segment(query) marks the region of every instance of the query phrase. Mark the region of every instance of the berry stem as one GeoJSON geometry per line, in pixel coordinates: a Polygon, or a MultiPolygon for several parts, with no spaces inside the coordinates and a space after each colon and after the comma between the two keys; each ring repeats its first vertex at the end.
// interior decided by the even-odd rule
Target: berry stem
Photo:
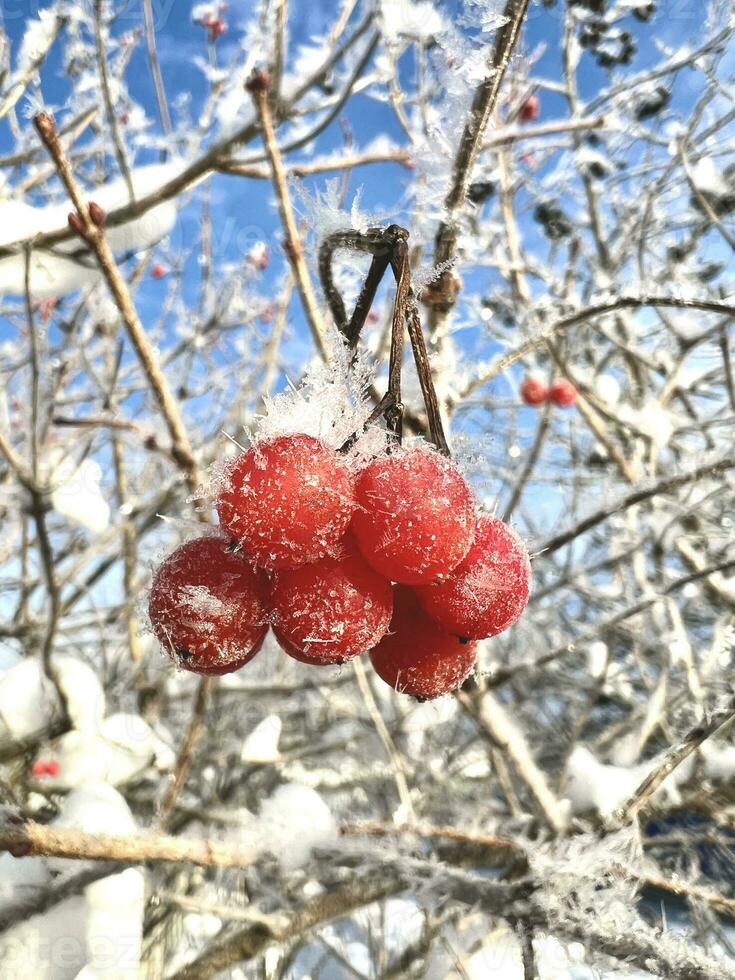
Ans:
{"type": "Polygon", "coordinates": [[[347,339],[351,349],[355,348],[379,285],[390,264],[397,284],[392,325],[388,391],[378,404],[369,421],[384,416],[390,430],[396,433],[400,442],[403,414],[401,399],[401,375],[403,355],[403,328],[407,325],[428,418],[430,436],[441,453],[450,456],[423,334],[418,306],[412,289],[407,243],[409,231],[394,224],[384,228],[373,228],[364,233],[353,231],[336,233],[325,240],[320,249],[319,268],[324,291],[337,327],[347,339]],[[343,300],[334,282],[332,263],[336,250],[345,248],[366,252],[374,257],[352,315],[348,321],[343,300]]]}

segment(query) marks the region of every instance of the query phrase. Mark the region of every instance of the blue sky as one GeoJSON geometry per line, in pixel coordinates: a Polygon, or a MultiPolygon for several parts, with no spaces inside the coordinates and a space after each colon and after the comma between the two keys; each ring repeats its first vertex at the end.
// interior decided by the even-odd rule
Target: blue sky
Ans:
{"type": "MultiPolygon", "coordinates": [[[[216,258],[236,265],[242,262],[243,241],[261,237],[269,242],[276,258],[261,279],[263,294],[276,292],[283,270],[282,235],[271,189],[265,182],[216,175],[210,181],[216,258]]],[[[152,0],[165,85],[171,102],[184,93],[190,98],[190,113],[195,119],[207,93],[207,83],[193,59],[207,57],[206,31],[191,21],[191,4],[186,0],[152,0]]],[[[631,70],[643,70],[661,58],[661,44],[676,46],[690,42],[701,17],[694,0],[663,0],[654,18],[645,25],[628,16],[624,26],[636,35],[640,46],[631,70]]],[[[364,207],[395,221],[404,215],[405,192],[412,175],[399,164],[388,163],[360,169],[351,176],[349,196],[361,187],[364,207]]],[[[532,73],[535,80],[555,82],[561,73],[559,44],[562,0],[551,10],[535,2],[530,10],[522,46],[524,54],[541,52],[532,73]]],[[[358,148],[383,132],[401,144],[406,140],[389,106],[372,98],[357,94],[344,110],[358,148]]],[[[185,293],[188,302],[195,303],[198,287],[197,242],[202,192],[197,190],[182,213],[169,245],[164,242],[156,253],[164,260],[183,244],[189,248],[185,293]]],[[[313,3],[294,2],[289,5],[291,46],[306,43],[334,19],[334,4],[321,0],[313,3]]],[[[137,44],[126,76],[131,96],[144,107],[156,133],[158,118],[144,44],[137,44]]],[[[231,30],[216,44],[217,63],[225,65],[240,57],[240,28],[250,20],[256,6],[253,0],[232,0],[226,15],[231,30]]],[[[57,44],[42,75],[43,98],[62,115],[69,96],[69,81],[64,77],[57,44]]],[[[29,18],[45,5],[37,0],[7,0],[2,6],[4,25],[16,50],[29,18]]],[[[145,280],[136,297],[145,322],[155,323],[168,290],[168,281],[145,280]]],[[[579,79],[582,98],[592,98],[609,84],[610,79],[586,53],[582,58],[579,79]]],[[[566,116],[568,108],[559,93],[542,89],[543,120],[566,116]]],[[[115,37],[141,26],[140,4],[132,2],[114,26],[115,37]]],[[[677,76],[673,102],[678,113],[684,116],[691,101],[687,71],[677,76]]],[[[342,144],[342,131],[336,121],[319,139],[317,152],[326,152],[342,144]]],[[[465,271],[468,289],[493,290],[492,273],[465,271]]],[[[296,338],[306,337],[298,298],[294,300],[291,313],[296,338]]],[[[522,219],[528,243],[542,242],[538,227],[527,216],[522,219]]],[[[14,145],[8,122],[0,122],[0,153],[14,145]]],[[[437,5],[454,20],[464,5],[452,0],[437,5]]],[[[469,346],[482,341],[482,329],[463,332],[461,343],[469,346]]],[[[291,362],[301,364],[306,350],[303,341],[291,345],[291,362]]],[[[413,70],[411,51],[401,59],[401,71],[406,78],[413,70]]],[[[325,175],[305,180],[306,189],[324,188],[325,175]]],[[[138,164],[157,159],[151,150],[137,160],[138,164]]],[[[464,14],[472,14],[472,2],[465,3],[464,14]]],[[[8,327],[0,324],[0,340],[8,327]]],[[[110,159],[111,173],[115,173],[115,161],[110,159]]],[[[501,394],[508,396],[509,390],[501,385],[501,394]]]]}

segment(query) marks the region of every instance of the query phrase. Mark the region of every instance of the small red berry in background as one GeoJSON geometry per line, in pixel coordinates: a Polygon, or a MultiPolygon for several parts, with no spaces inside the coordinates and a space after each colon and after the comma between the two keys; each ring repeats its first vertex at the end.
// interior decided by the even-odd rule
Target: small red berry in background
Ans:
{"type": "Polygon", "coordinates": [[[48,297],[36,302],[34,306],[39,312],[42,322],[47,323],[58,303],[58,298],[54,297],[48,297]]]}
{"type": "Polygon", "coordinates": [[[204,21],[204,25],[208,31],[208,39],[210,43],[215,43],[221,35],[227,32],[228,26],[226,22],[218,17],[210,19],[204,21]]]}
{"type": "Polygon", "coordinates": [[[424,700],[431,700],[458,689],[469,674],[475,664],[476,648],[474,643],[465,643],[445,629],[423,609],[412,589],[398,586],[394,591],[394,610],[389,632],[370,654],[374,669],[385,682],[399,692],[424,700]]]}
{"type": "Polygon", "coordinates": [[[149,616],[154,633],[163,648],[179,666],[199,674],[220,675],[234,671],[251,660],[261,647],[267,631],[268,582],[264,573],[252,567],[240,553],[233,552],[229,541],[220,535],[189,540],[170,555],[156,572],[149,598],[149,616]]]}
{"type": "Polygon", "coordinates": [[[473,499],[469,487],[452,462],[434,451],[426,449],[408,449],[373,461],[358,474],[356,491],[357,507],[352,522],[352,528],[362,554],[377,571],[392,581],[408,584],[428,582],[450,573],[469,551],[475,524],[473,499]]]}
{"type": "Polygon", "coordinates": [[[169,271],[167,267],[161,264],[157,264],[152,265],[151,272],[151,277],[155,280],[159,280],[167,276],[169,271]]]}
{"type": "Polygon", "coordinates": [[[347,544],[343,555],[275,573],[272,584],[271,619],[275,635],[288,654],[294,649],[314,663],[325,664],[339,663],[365,652],[377,644],[388,630],[392,613],[393,597],[391,585],[368,565],[352,545],[347,544]]]}
{"type": "Polygon", "coordinates": [[[522,399],[526,405],[533,406],[538,406],[546,402],[549,398],[550,393],[549,389],[542,379],[534,375],[530,375],[525,378],[520,387],[520,392],[522,399]]]}
{"type": "Polygon", "coordinates": [[[355,507],[354,480],[343,457],[316,438],[300,434],[283,436],[257,443],[226,467],[217,506],[220,523],[227,534],[241,543],[245,554],[257,565],[269,569],[292,568],[335,554],[347,528],[355,507]]]}
{"type": "Polygon", "coordinates": [[[60,770],[60,765],[58,761],[54,759],[48,760],[39,759],[33,763],[31,769],[32,775],[36,778],[40,778],[46,776],[54,778],[59,776],[60,770]]]}
{"type": "Polygon", "coordinates": [[[270,261],[270,249],[266,242],[259,241],[248,252],[246,258],[247,262],[254,268],[259,271],[263,271],[268,268],[270,261]]]}
{"type": "Polygon", "coordinates": [[[549,395],[551,401],[556,405],[564,408],[573,406],[577,400],[578,394],[576,387],[567,379],[563,378],[557,380],[552,384],[549,395]]]}
{"type": "Polygon", "coordinates": [[[522,104],[519,111],[519,117],[522,122],[537,121],[540,117],[541,105],[539,96],[534,93],[529,96],[522,104]]]}
{"type": "Polygon", "coordinates": [[[520,617],[528,602],[530,593],[532,573],[527,549],[516,533],[499,519],[489,516],[481,516],[478,520],[473,544],[466,558],[445,581],[416,588],[416,592],[424,608],[445,628],[458,636],[476,639],[494,636],[510,628],[520,617]]]}

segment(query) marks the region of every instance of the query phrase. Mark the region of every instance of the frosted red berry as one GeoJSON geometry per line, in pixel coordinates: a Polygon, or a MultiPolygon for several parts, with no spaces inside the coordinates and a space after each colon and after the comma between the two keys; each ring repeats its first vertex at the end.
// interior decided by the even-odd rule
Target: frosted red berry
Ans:
{"type": "Polygon", "coordinates": [[[522,399],[526,405],[533,406],[538,406],[544,403],[548,400],[550,392],[546,384],[539,378],[529,374],[523,381],[520,388],[520,392],[522,399]]]}
{"type": "Polygon", "coordinates": [[[399,586],[394,591],[394,611],[389,631],[370,655],[374,669],[385,682],[398,691],[422,700],[431,700],[455,690],[464,682],[474,666],[477,646],[471,642],[463,642],[426,613],[412,589],[399,586]]]}
{"type": "Polygon", "coordinates": [[[194,673],[217,675],[232,672],[250,661],[260,649],[268,628],[267,619],[268,584],[264,573],[252,567],[241,554],[232,551],[228,540],[218,535],[191,540],[170,554],[155,574],[149,598],[149,616],[154,634],[164,649],[178,665],[194,673]]]}
{"type": "Polygon", "coordinates": [[[286,638],[284,634],[277,636],[278,643],[282,650],[291,658],[301,663],[311,666],[319,666],[323,667],[340,665],[352,659],[351,655],[338,658],[335,655],[334,659],[326,660],[310,656],[306,654],[297,646],[286,638]]]}
{"type": "Polygon", "coordinates": [[[519,117],[522,122],[535,121],[540,118],[541,103],[538,95],[532,93],[522,104],[519,113],[519,117]]]}
{"type": "Polygon", "coordinates": [[[444,627],[458,636],[475,639],[493,636],[505,631],[517,621],[528,603],[532,578],[529,556],[525,545],[515,532],[497,517],[481,516],[478,520],[473,544],[466,558],[448,578],[441,582],[417,588],[416,592],[423,607],[444,627]]]}
{"type": "Polygon", "coordinates": [[[275,573],[272,586],[271,620],[276,637],[288,654],[294,648],[311,662],[326,664],[343,662],[372,648],[385,634],[390,624],[393,601],[392,589],[389,583],[369,566],[353,546],[347,545],[340,557],[324,559],[295,569],[286,569],[275,573]]]}
{"type": "Polygon", "coordinates": [[[475,524],[472,494],[465,480],[450,461],[433,450],[409,449],[375,460],[359,473],[356,488],[357,508],[351,525],[362,554],[377,571],[390,580],[407,584],[429,582],[447,574],[463,559],[469,549],[475,524]]]}
{"type": "Polygon", "coordinates": [[[154,280],[159,280],[163,278],[168,275],[168,270],[166,266],[157,263],[152,266],[151,271],[151,275],[154,280]]]}
{"type": "Polygon", "coordinates": [[[241,542],[245,554],[257,565],[270,569],[292,568],[320,559],[336,552],[349,524],[355,506],[353,477],[344,459],[336,452],[315,438],[299,433],[260,442],[234,460],[226,469],[217,503],[219,520],[226,533],[241,542]]]}
{"type": "Polygon", "coordinates": [[[560,407],[571,407],[577,401],[578,393],[576,387],[567,379],[563,378],[555,381],[551,387],[549,396],[551,401],[556,405],[560,407]]]}

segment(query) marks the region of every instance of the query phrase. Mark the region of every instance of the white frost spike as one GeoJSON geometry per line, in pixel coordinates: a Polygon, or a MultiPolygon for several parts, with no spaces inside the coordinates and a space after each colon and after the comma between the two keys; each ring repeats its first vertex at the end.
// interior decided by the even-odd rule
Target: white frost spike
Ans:
{"type": "Polygon", "coordinates": [[[279,787],[261,806],[258,824],[262,848],[275,856],[285,871],[293,870],[307,863],[314,848],[326,846],[337,841],[339,834],[337,824],[328,806],[317,792],[305,786],[291,783],[279,787]]]}
{"type": "Polygon", "coordinates": [[[278,744],[282,728],[282,721],[278,715],[272,714],[262,720],[245,739],[241,752],[241,761],[252,763],[267,763],[276,761],[280,756],[278,744]]]}
{"type": "MultiPolygon", "coordinates": [[[[24,660],[0,675],[0,744],[41,733],[61,716],[57,691],[45,674],[39,656],[24,660]]],[[[104,694],[96,673],[82,661],[65,654],[57,654],[51,659],[58,672],[61,685],[66,696],[69,712],[73,726],[81,730],[95,729],[104,715],[105,705],[104,694]]]]}
{"type": "Polygon", "coordinates": [[[332,336],[332,363],[328,366],[319,361],[313,361],[309,366],[299,387],[290,387],[282,393],[265,399],[266,414],[260,423],[258,435],[261,440],[289,434],[302,433],[318,438],[336,450],[356,433],[361,433],[346,458],[357,468],[386,448],[385,430],[379,426],[372,426],[363,431],[366,422],[373,408],[367,392],[373,379],[371,368],[361,355],[351,368],[352,356],[335,330],[332,336]]]}

